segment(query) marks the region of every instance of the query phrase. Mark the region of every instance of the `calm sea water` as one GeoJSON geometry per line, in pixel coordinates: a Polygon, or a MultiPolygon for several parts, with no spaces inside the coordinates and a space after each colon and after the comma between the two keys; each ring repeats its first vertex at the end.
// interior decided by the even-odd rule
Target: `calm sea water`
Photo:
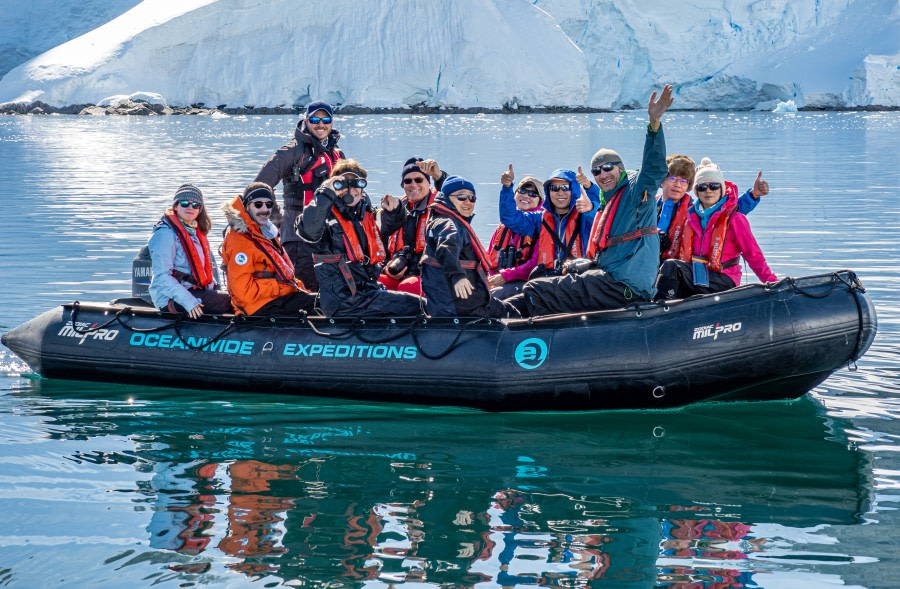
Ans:
{"type": "MultiPolygon", "coordinates": [[[[5,348],[0,348],[0,585],[7,587],[431,587],[588,586],[629,587],[896,587],[900,569],[900,373],[900,277],[895,262],[900,245],[898,113],[673,113],[665,121],[669,152],[712,157],[743,190],[761,169],[774,190],[750,217],[757,238],[776,274],[801,276],[842,268],[856,269],[879,309],[879,336],[855,373],[844,369],[797,402],[703,406],[668,412],[489,414],[471,410],[288,397],[41,380],[5,348]]],[[[155,118],[1,117],[0,178],[4,208],[0,221],[0,331],[73,299],[102,301],[130,294],[130,262],[180,182],[195,181],[215,207],[239,192],[292,130],[294,117],[155,118]]],[[[495,225],[499,175],[511,161],[519,174],[545,176],[556,167],[587,167],[591,153],[603,146],[619,149],[628,167],[638,167],[646,118],[639,114],[340,117],[343,147],[370,171],[370,194],[399,193],[400,164],[413,154],[436,158],[444,169],[470,177],[479,189],[476,228],[486,241],[495,225]]]]}

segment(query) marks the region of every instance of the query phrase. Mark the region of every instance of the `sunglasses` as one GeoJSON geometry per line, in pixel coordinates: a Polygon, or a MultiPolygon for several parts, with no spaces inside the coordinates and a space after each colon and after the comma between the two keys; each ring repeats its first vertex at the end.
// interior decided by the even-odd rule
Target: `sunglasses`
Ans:
{"type": "Polygon", "coordinates": [[[275,203],[272,201],[257,200],[250,203],[257,209],[261,209],[263,208],[272,209],[275,203]]]}
{"type": "Polygon", "coordinates": [[[461,201],[468,201],[472,203],[476,203],[476,196],[474,195],[450,195],[455,199],[461,201]]]}
{"type": "Polygon", "coordinates": [[[199,209],[203,206],[202,203],[196,201],[180,200],[176,202],[183,208],[187,208],[190,207],[194,209],[199,209]]]}
{"type": "Polygon", "coordinates": [[[420,176],[419,177],[405,178],[403,180],[403,184],[406,185],[412,184],[414,182],[418,184],[421,184],[426,182],[426,178],[420,176]]]}
{"type": "Polygon", "coordinates": [[[316,117],[315,116],[307,118],[308,123],[313,124],[332,124],[332,117],[328,116],[324,117],[316,117]]]}
{"type": "Polygon", "coordinates": [[[685,186],[689,185],[689,181],[683,178],[682,178],[675,176],[668,176],[668,180],[671,182],[685,186]]]}
{"type": "Polygon", "coordinates": [[[552,192],[568,192],[572,189],[570,185],[550,185],[548,189],[552,192]]]}
{"type": "Polygon", "coordinates": [[[613,171],[613,169],[621,164],[621,162],[608,162],[596,167],[591,168],[592,175],[598,175],[602,172],[609,172],[613,171]]]}
{"type": "Polygon", "coordinates": [[[712,182],[708,183],[697,184],[695,188],[697,192],[714,191],[721,190],[722,184],[717,182],[712,182]]]}
{"type": "Polygon", "coordinates": [[[516,191],[520,193],[521,193],[533,198],[539,198],[540,194],[536,191],[532,189],[525,188],[521,188],[516,191]]]}

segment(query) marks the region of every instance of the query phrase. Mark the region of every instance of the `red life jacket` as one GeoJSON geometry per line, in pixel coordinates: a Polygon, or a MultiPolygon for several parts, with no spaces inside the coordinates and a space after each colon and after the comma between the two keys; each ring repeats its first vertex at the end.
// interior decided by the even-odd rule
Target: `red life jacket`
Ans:
{"type": "MultiPolygon", "coordinates": [[[[477,262],[486,274],[490,269],[490,264],[488,255],[475,232],[467,221],[455,210],[453,210],[439,203],[434,203],[429,206],[429,209],[455,219],[461,222],[467,234],[478,259],[477,262]]],[[[466,266],[461,264],[462,268],[466,266]]]]}
{"type": "MultiPolygon", "coordinates": [[[[415,242],[414,252],[419,255],[424,251],[426,242],[425,237],[428,220],[429,216],[427,212],[420,215],[416,223],[415,242]]],[[[389,237],[388,249],[392,255],[400,251],[406,246],[404,234],[405,232],[405,224],[396,231],[389,237]]],[[[437,192],[433,187],[427,197],[426,212],[433,203],[437,192]]]]}
{"type": "Polygon", "coordinates": [[[317,159],[308,166],[308,169],[300,174],[300,178],[304,188],[302,195],[304,203],[304,207],[310,204],[314,196],[314,191],[317,187],[315,181],[314,170],[323,165],[327,166],[328,174],[325,178],[330,177],[332,169],[337,161],[344,158],[344,156],[340,149],[335,146],[331,152],[322,152],[317,159]]]}
{"type": "Polygon", "coordinates": [[[669,248],[661,254],[661,259],[677,259],[679,255],[685,223],[691,207],[691,198],[689,194],[686,194],[679,200],[675,214],[669,226],[667,234],[671,244],[669,248]]]}
{"type": "Polygon", "coordinates": [[[551,270],[555,269],[558,250],[564,250],[565,254],[561,261],[568,259],[581,257],[582,247],[580,233],[580,213],[572,207],[566,219],[563,238],[561,244],[558,236],[557,217],[547,210],[543,211],[538,237],[538,265],[543,266],[551,270]]]}
{"type": "MultiPolygon", "coordinates": [[[[493,272],[500,270],[499,265],[499,252],[508,249],[515,235],[508,227],[500,224],[495,232],[495,236],[500,235],[489,249],[488,253],[490,265],[493,272]]],[[[516,255],[512,265],[508,265],[501,269],[516,267],[530,260],[535,244],[535,239],[531,236],[521,236],[515,248],[516,255]]]]}
{"type": "Polygon", "coordinates": [[[188,260],[191,270],[191,278],[196,286],[204,289],[213,283],[214,279],[212,258],[206,234],[198,230],[194,231],[203,251],[203,259],[199,255],[189,233],[173,209],[167,209],[164,216],[163,220],[175,233],[188,260]]]}
{"type": "MultiPolygon", "coordinates": [[[[610,236],[611,226],[615,218],[622,196],[628,185],[623,185],[611,198],[605,206],[600,216],[595,217],[589,239],[589,245],[586,254],[587,258],[593,259],[606,249],[621,243],[657,233],[658,229],[655,225],[634,230],[620,235],[610,236]]],[[[645,192],[644,198],[648,197],[645,192]]]]}
{"type": "Polygon", "coordinates": [[[341,215],[335,205],[333,213],[343,229],[343,242],[349,261],[367,264],[374,264],[384,261],[386,256],[382,240],[377,228],[374,215],[367,209],[364,214],[361,224],[365,234],[367,243],[365,252],[364,251],[352,222],[341,215]]]}
{"type": "MultiPolygon", "coordinates": [[[[712,231],[712,235],[707,253],[698,251],[702,245],[694,246],[695,232],[688,219],[683,223],[684,229],[678,259],[686,263],[699,262],[707,265],[708,269],[715,272],[720,272],[725,268],[731,267],[739,263],[739,257],[722,262],[721,258],[723,252],[728,228],[731,216],[737,210],[736,185],[726,181],[726,191],[722,198],[728,198],[730,193],[735,197],[730,203],[726,202],[719,213],[711,230],[707,225],[707,232],[712,231]]],[[[690,211],[690,216],[697,216],[696,211],[690,211]]]]}

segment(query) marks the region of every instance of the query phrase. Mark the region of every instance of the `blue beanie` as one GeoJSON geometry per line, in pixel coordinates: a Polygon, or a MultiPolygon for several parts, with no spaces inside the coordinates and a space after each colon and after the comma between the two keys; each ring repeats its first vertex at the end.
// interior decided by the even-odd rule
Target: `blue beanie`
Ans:
{"type": "Polygon", "coordinates": [[[307,118],[318,110],[323,110],[327,112],[328,116],[333,116],[333,109],[331,105],[323,101],[314,101],[309,103],[306,109],[306,113],[305,117],[307,118]]]}
{"type": "Polygon", "coordinates": [[[446,178],[442,186],[441,192],[447,196],[459,190],[466,189],[470,190],[475,194],[475,188],[473,184],[465,178],[453,175],[446,178]]]}

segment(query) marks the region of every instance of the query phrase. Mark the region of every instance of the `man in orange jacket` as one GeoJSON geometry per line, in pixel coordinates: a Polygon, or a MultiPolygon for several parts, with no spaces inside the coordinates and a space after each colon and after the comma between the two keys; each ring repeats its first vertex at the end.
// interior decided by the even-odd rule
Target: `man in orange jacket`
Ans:
{"type": "Polygon", "coordinates": [[[245,189],[242,196],[237,196],[223,208],[229,225],[220,251],[226,266],[227,285],[237,314],[270,316],[277,315],[295,315],[301,312],[313,312],[315,298],[294,275],[294,267],[278,238],[278,229],[269,219],[276,200],[271,186],[261,182],[253,182],[245,189]]]}

